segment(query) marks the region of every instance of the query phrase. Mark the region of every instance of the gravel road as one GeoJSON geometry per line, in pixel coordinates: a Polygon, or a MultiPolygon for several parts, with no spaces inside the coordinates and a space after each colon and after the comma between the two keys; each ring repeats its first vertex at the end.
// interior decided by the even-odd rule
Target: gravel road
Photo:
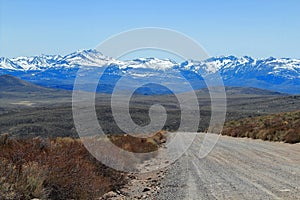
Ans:
{"type": "Polygon", "coordinates": [[[292,199],[300,199],[300,144],[294,144],[294,145],[282,143],[248,139],[244,138],[234,138],[225,136],[221,136],[218,142],[212,152],[204,158],[199,158],[198,153],[203,136],[203,134],[199,134],[189,150],[178,160],[170,166],[164,178],[161,183],[160,193],[151,199],[234,199],[238,200],[243,199],[249,199],[253,200],[260,199],[292,199]]]}

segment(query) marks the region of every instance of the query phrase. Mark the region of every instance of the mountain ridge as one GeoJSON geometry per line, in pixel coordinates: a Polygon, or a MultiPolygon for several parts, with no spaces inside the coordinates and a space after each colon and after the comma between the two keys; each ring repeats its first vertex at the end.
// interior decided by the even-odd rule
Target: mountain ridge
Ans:
{"type": "MultiPolygon", "coordinates": [[[[56,88],[72,89],[76,75],[79,69],[83,69],[85,73],[105,67],[107,68],[105,81],[109,88],[113,88],[117,80],[124,76],[130,81],[124,85],[130,86],[132,82],[142,78],[150,80],[154,79],[158,83],[172,82],[177,84],[183,81],[176,73],[180,73],[190,82],[194,89],[205,88],[205,83],[203,79],[213,79],[218,72],[223,80],[225,86],[250,87],[272,90],[283,93],[300,94],[300,59],[286,58],[278,58],[271,57],[264,59],[257,59],[247,56],[240,57],[232,56],[224,56],[212,57],[202,61],[189,60],[179,63],[169,59],[147,58],[141,58],[125,61],[118,60],[106,56],[94,49],[88,50],[80,50],[64,56],[58,55],[46,55],[27,57],[19,57],[10,59],[6,58],[0,58],[0,74],[10,74],[39,85],[56,88]]],[[[109,93],[113,91],[105,89],[109,93]]]]}

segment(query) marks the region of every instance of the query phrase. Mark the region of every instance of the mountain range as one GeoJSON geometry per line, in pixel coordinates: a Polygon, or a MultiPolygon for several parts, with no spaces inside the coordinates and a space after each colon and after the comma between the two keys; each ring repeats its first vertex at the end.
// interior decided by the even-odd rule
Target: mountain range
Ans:
{"type": "Polygon", "coordinates": [[[100,72],[103,73],[97,91],[111,94],[117,82],[123,78],[119,89],[125,90],[131,87],[136,83],[156,83],[154,84],[146,84],[138,90],[139,93],[148,94],[161,94],[170,93],[168,86],[176,85],[179,92],[185,92],[186,88],[183,83],[185,79],[189,81],[194,90],[206,87],[203,77],[208,80],[214,78],[217,72],[221,75],[225,86],[248,87],[253,87],[291,94],[300,94],[300,59],[282,58],[277,58],[255,59],[248,56],[241,57],[229,56],[212,57],[202,61],[189,60],[179,63],[169,59],[145,58],[123,61],[108,57],[96,50],[81,50],[64,56],[56,55],[46,55],[27,57],[19,57],[10,59],[2,57],[0,59],[0,75],[9,74],[42,86],[72,90],[75,78],[79,69],[81,73],[80,76],[86,77],[82,87],[88,90],[89,80],[89,76],[100,72]]]}

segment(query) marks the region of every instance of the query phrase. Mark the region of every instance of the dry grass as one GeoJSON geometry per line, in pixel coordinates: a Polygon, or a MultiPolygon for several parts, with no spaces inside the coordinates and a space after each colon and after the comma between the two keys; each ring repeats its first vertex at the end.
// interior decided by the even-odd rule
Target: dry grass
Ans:
{"type": "Polygon", "coordinates": [[[51,140],[38,139],[16,140],[10,140],[5,144],[0,145],[0,199],[30,199],[34,198],[47,199],[93,199],[99,197],[108,191],[116,189],[125,183],[123,174],[107,167],[96,161],[86,150],[83,145],[79,140],[68,138],[59,138],[51,140]]]}
{"type": "Polygon", "coordinates": [[[283,141],[287,143],[296,143],[300,142],[300,111],[294,111],[296,112],[291,112],[275,114],[266,116],[250,118],[243,119],[235,121],[228,122],[226,123],[222,132],[223,135],[227,135],[235,137],[247,137],[255,139],[259,139],[271,141],[283,141]]]}

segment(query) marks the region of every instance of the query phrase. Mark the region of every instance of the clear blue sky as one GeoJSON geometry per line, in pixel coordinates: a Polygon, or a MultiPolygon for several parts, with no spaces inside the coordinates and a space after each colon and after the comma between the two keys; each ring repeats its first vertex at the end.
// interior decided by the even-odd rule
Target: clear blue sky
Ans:
{"type": "Polygon", "coordinates": [[[163,27],[177,30],[188,35],[198,41],[208,52],[211,56],[226,55],[235,55],[240,56],[247,55],[260,58],[270,56],[300,58],[300,0],[214,0],[198,1],[153,0],[149,1],[143,0],[132,1],[96,0],[69,1],[65,0],[0,0],[0,56],[11,57],[43,54],[65,54],[73,52],[79,49],[86,49],[93,48],[103,40],[112,35],[129,29],[143,27],[163,27]]]}

